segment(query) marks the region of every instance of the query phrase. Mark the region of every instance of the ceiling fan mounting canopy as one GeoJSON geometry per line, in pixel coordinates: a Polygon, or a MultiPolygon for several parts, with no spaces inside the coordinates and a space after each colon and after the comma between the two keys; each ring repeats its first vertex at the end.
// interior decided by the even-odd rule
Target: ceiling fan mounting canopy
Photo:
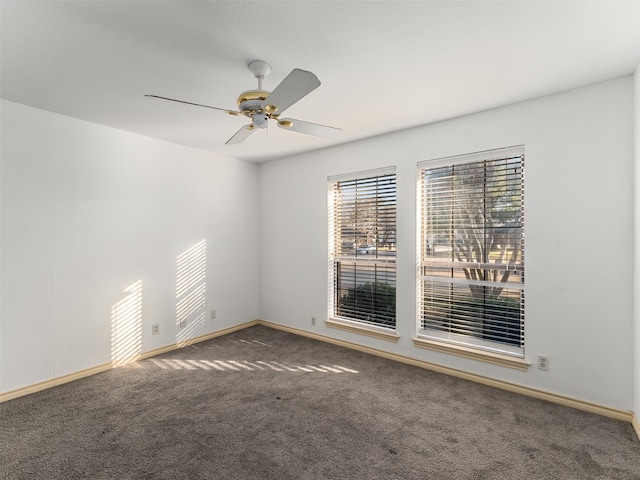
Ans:
{"type": "MultiPolygon", "coordinates": [[[[271,66],[267,62],[259,60],[251,61],[248,66],[250,70],[259,81],[259,82],[264,79],[270,74],[271,70],[271,66]]],[[[258,87],[261,88],[261,86],[258,87]]]]}
{"type": "Polygon", "coordinates": [[[265,129],[268,125],[268,120],[275,120],[280,128],[316,136],[332,136],[341,132],[338,128],[292,119],[280,119],[279,115],[286,109],[320,86],[320,80],[311,72],[299,69],[295,69],[271,92],[262,89],[262,81],[271,73],[271,67],[267,62],[256,60],[249,63],[248,67],[258,81],[258,89],[242,92],[237,100],[238,111],[231,110],[154,95],[145,95],[146,97],[165,100],[222,111],[235,116],[246,116],[251,118],[251,123],[243,127],[225,143],[234,144],[244,141],[257,129],[265,129]]]}

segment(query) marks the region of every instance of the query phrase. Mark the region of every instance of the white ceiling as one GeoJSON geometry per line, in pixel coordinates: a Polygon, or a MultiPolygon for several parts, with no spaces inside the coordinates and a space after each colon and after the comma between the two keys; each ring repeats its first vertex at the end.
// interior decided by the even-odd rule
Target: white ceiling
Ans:
{"type": "Polygon", "coordinates": [[[258,162],[454,117],[601,81],[632,73],[640,63],[640,0],[624,1],[304,1],[1,1],[1,97],[7,100],[219,154],[258,162]],[[294,67],[311,71],[318,76],[323,85],[286,111],[286,116],[343,128],[342,136],[330,141],[274,128],[254,133],[243,145],[224,144],[247,120],[212,110],[146,99],[143,94],[153,94],[235,110],[238,93],[258,86],[246,65],[255,58],[269,62],[273,71],[262,87],[271,91],[294,67]]]}

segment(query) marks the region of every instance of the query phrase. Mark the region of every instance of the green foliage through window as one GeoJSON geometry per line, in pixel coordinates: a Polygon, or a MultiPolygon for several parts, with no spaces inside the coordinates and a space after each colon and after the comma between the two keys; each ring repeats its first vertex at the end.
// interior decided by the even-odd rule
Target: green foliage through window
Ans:
{"type": "Polygon", "coordinates": [[[338,315],[370,323],[394,327],[395,323],[396,301],[396,287],[382,282],[360,284],[354,288],[349,288],[348,293],[340,298],[337,311],[338,315]]]}

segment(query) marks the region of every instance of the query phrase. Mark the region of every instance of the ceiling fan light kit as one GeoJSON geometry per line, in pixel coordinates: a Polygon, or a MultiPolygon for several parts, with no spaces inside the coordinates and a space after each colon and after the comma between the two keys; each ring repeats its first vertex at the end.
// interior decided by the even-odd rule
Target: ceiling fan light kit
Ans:
{"type": "Polygon", "coordinates": [[[245,116],[251,119],[251,123],[242,127],[225,144],[235,144],[243,142],[257,129],[267,128],[269,120],[275,120],[280,128],[315,136],[330,137],[340,133],[342,129],[288,118],[280,120],[279,115],[285,110],[321,85],[317,77],[311,72],[299,69],[292,70],[286,78],[271,92],[262,89],[262,81],[271,73],[271,67],[267,62],[256,60],[249,63],[248,67],[258,81],[258,88],[254,90],[248,90],[240,94],[237,100],[238,111],[221,108],[154,95],[145,95],[145,97],[164,100],[223,111],[230,115],[237,116],[245,116]]]}

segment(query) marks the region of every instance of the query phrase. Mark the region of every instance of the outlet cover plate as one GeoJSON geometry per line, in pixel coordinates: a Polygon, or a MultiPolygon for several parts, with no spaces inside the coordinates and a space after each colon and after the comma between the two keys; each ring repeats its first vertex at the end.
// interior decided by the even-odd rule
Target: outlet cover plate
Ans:
{"type": "Polygon", "coordinates": [[[548,371],[549,369],[549,357],[545,355],[538,355],[537,358],[537,368],[541,370],[548,371]]]}

